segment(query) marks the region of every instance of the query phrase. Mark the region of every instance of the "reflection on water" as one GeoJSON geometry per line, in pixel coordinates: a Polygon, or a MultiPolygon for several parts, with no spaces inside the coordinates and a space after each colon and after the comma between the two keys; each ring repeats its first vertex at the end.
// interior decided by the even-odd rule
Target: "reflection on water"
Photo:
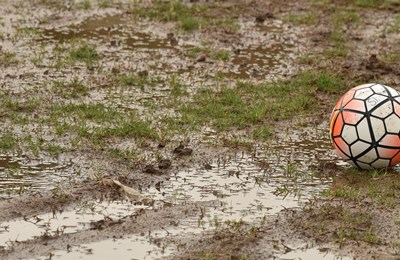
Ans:
{"type": "Polygon", "coordinates": [[[74,175],[71,170],[69,164],[62,164],[56,161],[32,160],[21,156],[1,155],[0,153],[0,197],[9,197],[28,192],[37,191],[47,191],[52,189],[60,183],[71,178],[76,178],[76,174],[74,175]]]}
{"type": "MultiPolygon", "coordinates": [[[[182,204],[196,201],[203,202],[204,207],[200,215],[194,218],[182,219],[177,226],[168,228],[168,232],[161,230],[154,231],[147,235],[131,235],[118,239],[113,239],[81,245],[73,248],[70,253],[61,251],[54,252],[56,259],[66,259],[70,257],[94,257],[102,255],[105,247],[110,249],[107,253],[110,257],[119,255],[120,259],[151,259],[168,256],[175,252],[175,245],[164,242],[163,238],[175,236],[181,238],[189,234],[198,234],[205,231],[223,227],[226,221],[243,221],[255,224],[264,220],[271,214],[275,214],[284,208],[291,208],[298,207],[328,185],[332,181],[328,178],[321,179],[314,176],[313,167],[321,162],[330,161],[333,155],[329,139],[321,134],[324,130],[320,128],[309,131],[301,140],[292,135],[287,139],[256,150],[253,154],[239,153],[229,158],[217,158],[208,164],[206,168],[202,167],[177,172],[169,180],[149,188],[144,194],[152,196],[156,201],[156,207],[161,206],[165,203],[182,204]],[[86,255],[88,251],[92,252],[90,256],[86,255]]],[[[307,249],[302,248],[283,255],[277,255],[275,259],[347,259],[337,257],[333,254],[322,253],[316,249],[307,249]]]]}
{"type": "Polygon", "coordinates": [[[22,241],[45,235],[50,236],[73,233],[94,227],[96,222],[106,220],[117,220],[133,214],[140,208],[145,208],[145,206],[138,205],[134,205],[130,203],[118,202],[88,202],[75,206],[72,210],[66,211],[47,213],[35,216],[26,217],[22,219],[0,223],[0,246],[5,247],[11,245],[17,241],[21,242],[22,241]]]}
{"type": "MultiPolygon", "coordinates": [[[[166,35],[161,38],[150,33],[137,30],[137,21],[131,17],[125,14],[102,17],[93,17],[86,20],[79,24],[59,28],[43,29],[38,42],[51,41],[66,42],[75,39],[95,40],[102,43],[108,47],[115,48],[120,51],[135,51],[135,55],[139,54],[136,52],[153,53],[161,57],[169,59],[170,61],[161,62],[160,68],[179,67],[174,71],[181,74],[190,70],[189,68],[183,68],[179,66],[187,67],[186,62],[177,57],[195,47],[194,43],[180,43],[173,37],[166,35]],[[161,50],[169,50],[169,53],[160,53],[161,50]]],[[[244,79],[261,77],[270,74],[280,74],[284,69],[288,69],[284,61],[292,53],[295,46],[293,41],[282,39],[278,36],[283,34],[284,29],[275,23],[269,25],[259,25],[256,27],[260,34],[265,34],[264,40],[257,42],[252,42],[248,45],[237,47],[236,51],[230,52],[229,65],[216,70],[225,75],[231,77],[244,79]]],[[[210,71],[211,74],[216,72],[215,68],[210,71]]],[[[202,68],[202,70],[207,70],[207,68],[202,68]]]]}

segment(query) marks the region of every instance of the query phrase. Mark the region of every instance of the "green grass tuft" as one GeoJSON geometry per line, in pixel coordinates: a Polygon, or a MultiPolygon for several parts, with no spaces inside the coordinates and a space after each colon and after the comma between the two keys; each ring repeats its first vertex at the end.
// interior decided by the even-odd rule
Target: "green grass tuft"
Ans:
{"type": "Polygon", "coordinates": [[[223,8],[216,4],[200,3],[189,5],[183,3],[179,1],[159,1],[153,1],[151,6],[143,7],[139,5],[133,8],[133,12],[139,17],[146,18],[163,22],[176,22],[183,31],[191,32],[199,29],[205,26],[216,26],[225,28],[227,30],[232,31],[237,30],[238,26],[231,17],[231,13],[223,8]],[[215,12],[215,14],[209,10],[219,10],[226,14],[222,16],[221,13],[215,12]],[[221,20],[221,16],[225,17],[221,20]]]}
{"type": "Polygon", "coordinates": [[[88,65],[92,65],[97,61],[98,61],[100,57],[95,48],[86,44],[83,45],[71,51],[69,56],[72,61],[77,61],[84,62],[88,65]]]}
{"type": "Polygon", "coordinates": [[[89,94],[89,90],[87,86],[86,86],[77,78],[73,78],[70,82],[64,81],[53,81],[53,89],[54,93],[64,98],[77,98],[82,96],[86,96],[89,94]]]}

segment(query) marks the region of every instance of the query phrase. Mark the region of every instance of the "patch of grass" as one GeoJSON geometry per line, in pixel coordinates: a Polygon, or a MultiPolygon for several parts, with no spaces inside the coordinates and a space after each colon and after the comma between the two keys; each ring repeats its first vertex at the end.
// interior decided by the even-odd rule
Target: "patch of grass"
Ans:
{"type": "Polygon", "coordinates": [[[57,155],[61,153],[65,150],[64,148],[57,144],[55,144],[49,143],[45,145],[44,148],[46,151],[53,155],[57,155]]]}
{"type": "Polygon", "coordinates": [[[64,1],[56,0],[40,0],[39,3],[43,5],[47,5],[46,6],[59,9],[64,8],[65,4],[64,6],[64,1]]]}
{"type": "Polygon", "coordinates": [[[172,75],[171,77],[170,75],[168,82],[170,86],[172,96],[175,98],[177,98],[183,95],[187,95],[188,94],[187,90],[188,86],[180,82],[177,76],[176,75],[172,75]]]}
{"type": "Polygon", "coordinates": [[[228,60],[231,54],[230,52],[225,50],[220,50],[222,51],[217,51],[212,54],[211,58],[217,60],[221,60],[225,61],[228,60]]]}
{"type": "Polygon", "coordinates": [[[76,9],[81,10],[88,10],[92,8],[92,5],[90,0],[84,0],[84,1],[76,3],[75,5],[76,9]]]}
{"type": "Polygon", "coordinates": [[[12,52],[5,51],[0,53],[0,64],[2,64],[4,66],[9,66],[18,64],[18,60],[16,58],[16,53],[12,52]]]}
{"type": "Polygon", "coordinates": [[[163,81],[160,77],[154,76],[150,76],[147,71],[143,72],[138,72],[140,73],[131,72],[127,74],[120,74],[116,75],[116,77],[120,84],[125,87],[130,86],[139,87],[143,92],[147,86],[153,87],[163,82],[163,81]]]}
{"type": "Polygon", "coordinates": [[[109,150],[106,153],[109,157],[119,159],[127,160],[131,160],[139,157],[140,156],[140,152],[137,150],[132,149],[130,150],[122,150],[114,148],[109,150]]]}
{"type": "Polygon", "coordinates": [[[94,141],[101,139],[113,137],[126,137],[141,138],[158,139],[158,135],[154,129],[150,126],[150,122],[141,120],[133,111],[121,111],[114,108],[107,107],[102,104],[81,104],[77,105],[73,104],[67,104],[63,105],[54,105],[51,110],[50,119],[55,126],[56,132],[60,135],[68,131],[74,132],[83,137],[88,138],[94,141]]]}
{"type": "Polygon", "coordinates": [[[213,50],[207,47],[193,47],[186,52],[186,56],[190,57],[191,58],[196,58],[201,55],[209,56],[211,59],[216,60],[221,60],[225,61],[228,60],[231,55],[231,52],[226,50],[213,50]]]}
{"type": "Polygon", "coordinates": [[[351,3],[355,5],[356,6],[370,8],[382,8],[394,6],[398,6],[398,1],[396,0],[351,0],[351,3]]]}
{"type": "Polygon", "coordinates": [[[339,29],[342,25],[346,24],[347,25],[353,24],[358,25],[360,18],[357,12],[351,11],[346,10],[344,11],[339,11],[335,12],[332,16],[333,24],[335,29],[339,29]]]}
{"type": "Polygon", "coordinates": [[[0,134],[0,151],[7,152],[12,151],[16,149],[18,145],[18,140],[14,133],[12,131],[8,130],[4,131],[4,129],[0,134]]]}
{"type": "Polygon", "coordinates": [[[107,8],[112,6],[114,2],[113,0],[97,0],[98,4],[99,7],[102,8],[107,8]]]}
{"type": "Polygon", "coordinates": [[[86,96],[89,94],[89,90],[87,86],[82,83],[79,79],[75,77],[70,81],[53,81],[53,89],[54,93],[64,98],[77,98],[82,96],[86,96]]]}
{"type": "Polygon", "coordinates": [[[233,88],[224,87],[218,92],[208,89],[204,89],[195,94],[193,102],[184,104],[178,109],[181,115],[180,123],[189,126],[196,126],[210,124],[218,130],[226,130],[232,128],[242,129],[251,125],[259,124],[265,120],[279,120],[288,119],[294,116],[303,115],[309,113],[318,106],[313,94],[317,91],[325,93],[341,93],[344,89],[344,84],[343,80],[336,76],[325,72],[303,72],[291,81],[278,81],[273,83],[255,84],[240,82],[233,88]]]}
{"type": "Polygon", "coordinates": [[[94,129],[91,135],[92,138],[98,138],[121,137],[128,137],[141,138],[154,139],[158,139],[158,136],[154,129],[152,129],[149,122],[140,120],[137,118],[133,118],[130,120],[107,127],[98,127],[94,129]]]}
{"type": "Polygon", "coordinates": [[[201,54],[205,54],[210,52],[210,49],[209,48],[201,47],[194,47],[192,48],[187,50],[186,55],[187,56],[191,58],[195,58],[199,55],[201,54]]]}
{"type": "Polygon", "coordinates": [[[271,126],[259,126],[253,130],[252,135],[253,133],[253,138],[257,140],[264,140],[262,141],[270,140],[275,135],[274,132],[274,128],[271,126]]]}
{"type": "Polygon", "coordinates": [[[69,56],[72,61],[77,61],[84,62],[88,65],[92,65],[99,60],[100,56],[97,52],[95,48],[86,44],[83,45],[73,50],[69,53],[69,56]]]}
{"type": "Polygon", "coordinates": [[[389,26],[388,32],[393,33],[399,33],[400,31],[400,15],[396,15],[394,21],[394,23],[389,26]]]}
{"type": "Polygon", "coordinates": [[[400,194],[400,185],[397,184],[400,180],[399,176],[395,174],[384,172],[383,173],[375,171],[361,171],[353,169],[348,169],[345,173],[345,177],[335,177],[331,188],[323,191],[322,196],[340,197],[348,200],[359,201],[366,199],[368,199],[379,205],[385,205],[393,208],[399,204],[400,194]]]}
{"type": "Polygon", "coordinates": [[[348,240],[361,241],[373,244],[380,244],[381,240],[376,233],[374,229],[374,224],[372,220],[372,213],[365,209],[355,208],[350,208],[346,206],[325,203],[316,207],[314,205],[310,208],[306,208],[305,211],[313,217],[307,221],[302,220],[299,222],[303,229],[314,237],[319,237],[319,239],[328,238],[340,244],[345,244],[348,240]]]}
{"type": "Polygon", "coordinates": [[[384,55],[383,54],[382,59],[383,61],[393,63],[398,62],[400,59],[400,54],[398,53],[389,53],[384,55]]]}
{"type": "Polygon", "coordinates": [[[195,17],[184,17],[179,21],[180,23],[180,28],[181,28],[185,31],[190,32],[194,31],[200,28],[200,23],[201,23],[199,19],[195,17]]]}
{"type": "Polygon", "coordinates": [[[315,12],[308,12],[304,14],[289,13],[289,15],[285,18],[283,20],[294,25],[309,25],[307,26],[316,25],[319,21],[319,19],[315,12]]]}
{"type": "Polygon", "coordinates": [[[37,107],[35,106],[39,103],[32,101],[34,100],[29,100],[25,102],[22,102],[15,99],[5,99],[3,100],[2,101],[2,105],[6,110],[16,112],[31,112],[37,107]]]}
{"type": "Polygon", "coordinates": [[[101,123],[110,122],[114,120],[118,121],[124,117],[123,113],[116,110],[112,108],[108,108],[102,104],[78,104],[78,105],[70,103],[71,104],[66,104],[56,105],[52,106],[51,117],[64,118],[72,118],[76,119],[89,120],[97,123],[101,123]]]}
{"type": "Polygon", "coordinates": [[[145,7],[138,5],[132,11],[139,17],[158,20],[162,22],[176,22],[183,31],[191,32],[199,29],[205,26],[212,26],[214,25],[222,27],[228,30],[234,30],[238,27],[231,17],[230,10],[226,10],[219,5],[206,3],[200,3],[189,5],[183,3],[179,1],[159,1],[153,1],[151,6],[147,6],[145,7]],[[215,12],[217,9],[220,12],[215,12]],[[214,12],[210,12],[212,9],[214,12]]]}

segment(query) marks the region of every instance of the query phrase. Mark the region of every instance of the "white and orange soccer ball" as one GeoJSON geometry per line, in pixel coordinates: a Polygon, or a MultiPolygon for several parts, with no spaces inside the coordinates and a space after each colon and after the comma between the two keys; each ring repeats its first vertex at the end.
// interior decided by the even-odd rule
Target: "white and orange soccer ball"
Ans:
{"type": "Polygon", "coordinates": [[[344,160],[357,167],[364,169],[378,169],[393,166],[400,162],[400,93],[393,89],[387,86],[379,84],[365,84],[353,88],[340,98],[333,110],[330,123],[330,135],[333,145],[337,152],[344,160]]]}

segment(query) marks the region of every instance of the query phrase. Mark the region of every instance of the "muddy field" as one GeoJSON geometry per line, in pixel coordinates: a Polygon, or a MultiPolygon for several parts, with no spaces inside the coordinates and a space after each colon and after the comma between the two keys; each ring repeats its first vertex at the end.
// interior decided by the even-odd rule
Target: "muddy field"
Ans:
{"type": "Polygon", "coordinates": [[[400,180],[398,167],[387,171],[360,171],[352,168],[338,158],[331,146],[328,128],[330,112],[339,97],[349,89],[361,83],[378,82],[400,90],[400,2],[396,0],[207,1],[29,0],[0,0],[0,259],[238,259],[400,259],[400,180]]]}

